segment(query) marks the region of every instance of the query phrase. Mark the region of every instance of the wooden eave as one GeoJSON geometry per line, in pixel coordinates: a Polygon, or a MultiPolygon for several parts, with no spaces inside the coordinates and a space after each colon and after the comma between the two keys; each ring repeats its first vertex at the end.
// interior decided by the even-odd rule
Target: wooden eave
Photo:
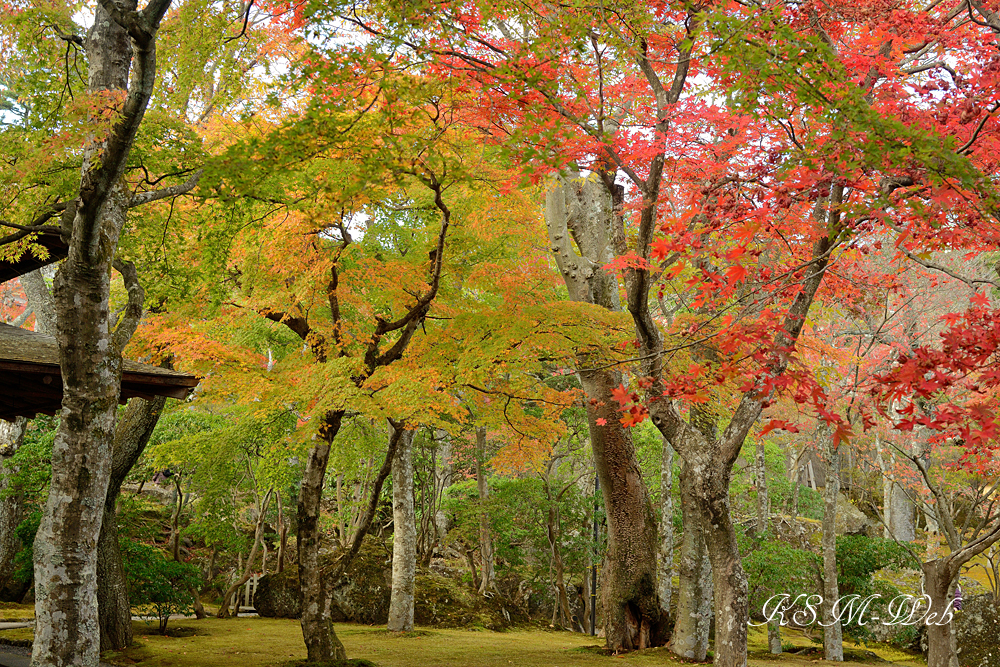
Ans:
{"type": "Polygon", "coordinates": [[[48,252],[48,257],[40,260],[30,249],[24,252],[18,261],[0,261],[0,284],[8,281],[42,267],[46,266],[66,257],[68,253],[68,246],[62,239],[59,233],[53,230],[46,230],[35,235],[34,243],[45,248],[48,252]]]}
{"type": "MultiPolygon", "coordinates": [[[[58,359],[58,346],[55,338],[0,323],[0,419],[11,420],[17,416],[32,417],[38,414],[55,415],[61,408],[63,387],[58,359]]],[[[181,399],[185,398],[198,383],[198,378],[192,375],[124,359],[119,402],[123,404],[130,398],[137,397],[150,399],[157,395],[181,399]]]]}

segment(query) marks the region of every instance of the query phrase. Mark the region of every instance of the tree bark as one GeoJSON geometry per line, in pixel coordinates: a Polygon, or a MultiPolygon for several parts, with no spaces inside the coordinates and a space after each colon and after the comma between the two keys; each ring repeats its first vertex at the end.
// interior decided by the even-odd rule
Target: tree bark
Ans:
{"type": "Polygon", "coordinates": [[[395,456],[392,462],[393,502],[393,538],[392,583],[387,629],[394,632],[408,632],[413,630],[414,617],[416,558],[416,518],[414,505],[413,452],[414,430],[405,430],[400,437],[395,456]]]}
{"type": "Polygon", "coordinates": [[[330,447],[340,428],[344,411],[334,411],[326,416],[322,433],[323,441],[310,450],[300,489],[297,512],[297,553],[301,595],[301,625],[309,662],[327,662],[346,659],[346,650],[334,631],[330,613],[331,600],[326,591],[324,579],[320,568],[319,551],[321,537],[319,519],[324,479],[329,459],[330,447]]]}
{"type": "Polygon", "coordinates": [[[278,517],[278,535],[279,541],[277,557],[276,572],[281,574],[284,570],[285,558],[287,546],[288,527],[284,517],[282,497],[280,491],[276,491],[276,501],[278,517]]]}
{"type": "MultiPolygon", "coordinates": [[[[581,383],[589,399],[587,410],[594,461],[605,506],[608,528],[606,566],[602,573],[601,594],[607,648],[615,652],[663,645],[667,636],[667,620],[661,609],[656,587],[658,545],[657,528],[647,490],[642,478],[630,432],[623,427],[611,391],[623,382],[620,374],[606,369],[588,369],[592,364],[584,355],[579,360],[581,383]]],[[[615,258],[613,240],[616,228],[616,208],[606,184],[594,178],[564,179],[547,193],[545,217],[550,245],[572,300],[595,304],[611,311],[621,311],[619,287],[615,276],[602,268],[615,258]],[[581,251],[579,256],[573,248],[573,240],[581,251]]]]}
{"type": "Polygon", "coordinates": [[[840,620],[834,618],[835,609],[839,598],[838,575],[836,556],[836,526],[837,504],[839,493],[839,451],[832,441],[832,435],[829,428],[824,425],[819,431],[825,450],[825,464],[824,513],[822,523],[823,581],[823,601],[822,608],[825,626],[823,632],[824,656],[827,661],[843,661],[842,628],[840,620]]]}
{"type": "Polygon", "coordinates": [[[438,463],[435,473],[435,480],[437,505],[434,509],[434,520],[439,546],[446,540],[448,526],[448,518],[442,508],[442,501],[445,491],[452,483],[452,445],[450,437],[445,431],[439,429],[434,432],[437,449],[437,457],[438,463]]]}
{"type": "Polygon", "coordinates": [[[13,486],[13,477],[17,471],[13,464],[13,457],[23,441],[27,420],[23,418],[18,418],[12,422],[0,420],[0,591],[6,586],[13,571],[14,558],[22,546],[15,532],[23,517],[24,494],[13,486]]]}
{"type": "Polygon", "coordinates": [[[101,0],[85,42],[88,59],[88,93],[112,93],[103,105],[114,105],[114,123],[107,134],[98,131],[83,149],[80,189],[62,216],[61,226],[69,251],[54,281],[54,305],[63,393],[61,420],[53,446],[51,486],[34,546],[36,620],[31,665],[62,667],[68,665],[97,666],[100,637],[96,593],[97,547],[109,479],[113,439],[121,376],[121,351],[141,317],[142,289],[129,287],[129,305],[124,318],[114,327],[109,312],[110,271],[119,236],[124,225],[130,194],[121,177],[155,82],[155,35],[170,0],[153,0],[137,13],[135,0],[101,0]]]}
{"type": "Polygon", "coordinates": [[[757,497],[756,509],[757,511],[757,522],[756,527],[758,534],[764,533],[768,527],[770,512],[770,505],[767,486],[765,450],[763,441],[758,440],[755,449],[755,462],[754,466],[757,497]]]}
{"type": "Polygon", "coordinates": [[[97,572],[97,596],[100,632],[100,651],[120,650],[130,645],[133,639],[131,609],[119,545],[116,505],[122,484],[144,450],[157,423],[165,402],[165,397],[157,397],[150,401],[134,397],[130,402],[122,418],[116,426],[112,455],[111,475],[105,500],[101,530],[98,541],[97,572]]]}
{"type": "Polygon", "coordinates": [[[955,638],[948,614],[954,599],[954,582],[957,577],[957,572],[953,572],[945,558],[922,563],[925,590],[931,601],[930,611],[935,614],[934,620],[926,624],[928,650],[927,667],[959,667],[955,638]]]}
{"type": "Polygon", "coordinates": [[[669,615],[670,611],[674,557],[673,495],[673,474],[674,450],[668,441],[664,438],[662,444],[660,491],[661,497],[661,518],[659,528],[660,543],[658,553],[657,576],[658,595],[661,610],[664,615],[669,615]]]}
{"type": "Polygon", "coordinates": [[[783,652],[782,647],[780,631],[780,624],[779,620],[775,619],[768,622],[768,640],[769,652],[773,655],[779,655],[783,652]]]}
{"type": "Polygon", "coordinates": [[[479,536],[482,561],[480,576],[479,592],[484,595],[493,590],[495,582],[494,561],[494,555],[489,515],[486,506],[489,496],[489,490],[488,479],[485,468],[486,448],[486,429],[480,426],[476,431],[477,444],[476,475],[478,496],[481,506],[479,536]]]}
{"type": "Polygon", "coordinates": [[[561,539],[560,520],[557,502],[550,494],[546,525],[547,534],[553,565],[557,604],[561,621],[560,625],[566,629],[577,630],[574,617],[571,611],[565,583],[565,568],[561,553],[561,539]]]}
{"type": "Polygon", "coordinates": [[[915,506],[908,492],[894,481],[891,487],[889,496],[890,502],[889,520],[888,520],[890,535],[893,539],[903,542],[911,542],[916,539],[915,522],[915,506]]]}
{"type": "Polygon", "coordinates": [[[173,478],[174,490],[174,506],[170,520],[171,533],[169,542],[172,560],[180,562],[180,517],[183,507],[184,495],[182,489],[182,478],[180,473],[175,473],[173,478]]]}
{"type": "Polygon", "coordinates": [[[704,536],[704,521],[698,503],[690,466],[684,463],[681,470],[680,481],[682,520],[682,533],[679,569],[680,581],[675,624],[669,645],[672,652],[681,657],[704,662],[707,653],[713,601],[711,563],[708,559],[704,536]]]}

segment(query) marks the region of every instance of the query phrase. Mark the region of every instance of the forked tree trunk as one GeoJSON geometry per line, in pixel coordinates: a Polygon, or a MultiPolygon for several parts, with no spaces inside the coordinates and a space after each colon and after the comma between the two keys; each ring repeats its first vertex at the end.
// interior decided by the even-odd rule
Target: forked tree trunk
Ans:
{"type": "Polygon", "coordinates": [[[157,397],[150,401],[138,398],[131,399],[122,418],[116,426],[112,457],[111,475],[104,505],[104,514],[98,544],[97,571],[97,596],[99,615],[101,651],[123,649],[132,643],[133,638],[130,600],[120,550],[117,523],[116,503],[123,483],[143,451],[157,423],[165,402],[165,397],[157,397]]]}
{"type": "MultiPolygon", "coordinates": [[[[623,427],[611,391],[623,382],[619,374],[603,368],[580,371],[580,379],[588,398],[587,411],[594,461],[605,506],[608,528],[606,565],[603,571],[601,590],[607,648],[615,652],[662,645],[667,639],[667,619],[662,612],[656,586],[658,537],[656,524],[647,490],[642,478],[630,432],[623,427]]],[[[611,194],[603,183],[594,178],[564,179],[547,193],[545,215],[550,245],[572,301],[591,303],[612,311],[620,311],[619,287],[615,276],[603,269],[615,256],[613,238],[619,221],[611,194]]],[[[579,365],[584,369],[594,366],[587,357],[581,357],[579,365]]]]}
{"type": "Polygon", "coordinates": [[[321,536],[319,526],[319,520],[324,478],[328,464],[331,444],[339,431],[344,414],[341,410],[327,414],[322,432],[323,440],[310,450],[301,484],[297,512],[297,554],[301,596],[301,625],[309,662],[327,662],[346,659],[346,650],[333,629],[330,611],[331,600],[327,594],[323,575],[320,569],[319,549],[321,536]]]}
{"type": "Polygon", "coordinates": [[[13,478],[17,471],[13,464],[13,457],[22,443],[27,421],[23,417],[11,422],[0,420],[0,591],[5,587],[13,573],[14,558],[22,546],[15,532],[22,519],[24,500],[24,494],[14,487],[13,478]]]}
{"type": "Polygon", "coordinates": [[[393,504],[393,544],[391,596],[388,617],[388,630],[395,632],[408,632],[413,630],[416,562],[416,518],[414,505],[413,452],[414,431],[406,429],[400,437],[395,456],[392,462],[393,504]]]}
{"type": "Polygon", "coordinates": [[[155,82],[155,36],[161,19],[171,3],[167,0],[153,0],[137,13],[135,0],[115,2],[115,10],[131,27],[131,35],[99,3],[85,45],[88,58],[88,92],[115,99],[114,125],[106,132],[98,130],[83,148],[79,193],[66,208],[60,223],[69,251],[56,276],[53,295],[63,392],[61,421],[53,446],[51,487],[34,545],[36,620],[32,657],[33,665],[97,665],[100,639],[96,593],[97,547],[109,479],[112,443],[121,380],[121,351],[141,317],[142,290],[129,286],[129,306],[124,318],[112,332],[109,309],[110,270],[131,197],[123,179],[126,163],[155,82]]]}
{"type": "Polygon", "coordinates": [[[833,443],[830,428],[823,426],[819,430],[825,449],[825,467],[824,512],[822,524],[823,580],[823,601],[822,608],[825,626],[823,630],[824,658],[828,661],[843,661],[842,629],[840,620],[834,618],[835,606],[839,598],[838,575],[836,556],[836,526],[837,504],[839,492],[839,452],[833,443]]]}
{"type": "Polygon", "coordinates": [[[673,473],[674,451],[668,440],[662,439],[662,446],[660,490],[661,498],[661,518],[659,528],[660,541],[658,554],[657,575],[657,588],[662,614],[669,615],[671,602],[674,559],[673,492],[673,473]]]}
{"type": "Polygon", "coordinates": [[[713,604],[712,572],[704,537],[704,523],[695,492],[690,466],[684,463],[681,470],[680,483],[682,518],[682,531],[679,569],[680,581],[675,622],[669,645],[671,651],[680,657],[704,662],[707,653],[713,604]]]}
{"type": "Polygon", "coordinates": [[[480,594],[485,594],[493,590],[495,577],[494,566],[494,553],[489,514],[486,508],[489,495],[488,477],[485,469],[486,447],[486,428],[479,427],[476,431],[477,444],[476,475],[478,496],[482,507],[480,515],[479,537],[482,562],[479,590],[480,594]]]}

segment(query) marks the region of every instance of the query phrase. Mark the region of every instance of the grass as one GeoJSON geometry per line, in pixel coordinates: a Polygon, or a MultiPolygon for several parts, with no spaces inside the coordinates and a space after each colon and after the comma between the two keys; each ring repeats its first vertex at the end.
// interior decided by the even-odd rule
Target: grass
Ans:
{"type": "Polygon", "coordinates": [[[9,602],[0,602],[0,622],[19,621],[25,620],[29,621],[34,619],[34,605],[25,605],[9,602]]]}
{"type": "MultiPolygon", "coordinates": [[[[674,658],[666,649],[660,648],[614,657],[599,652],[600,639],[568,632],[522,629],[500,633],[454,629],[419,628],[416,632],[399,635],[386,632],[384,628],[338,623],[336,630],[351,658],[362,658],[382,667],[559,667],[680,666],[692,663],[674,658]]],[[[299,623],[293,620],[248,618],[223,619],[173,621],[168,630],[173,636],[162,637],[154,633],[156,628],[135,622],[138,645],[118,654],[105,654],[104,659],[117,664],[156,667],[277,667],[303,662],[305,655],[299,623]]],[[[776,664],[805,667],[817,661],[818,655],[769,657],[766,653],[766,631],[762,628],[750,628],[750,666],[771,667],[776,664]]],[[[881,647],[874,649],[879,658],[908,667],[921,667],[923,661],[903,652],[881,647]]],[[[800,633],[785,632],[782,640],[797,647],[816,646],[800,633]]],[[[858,653],[856,657],[863,662],[846,661],[843,665],[870,665],[880,659],[858,653]]],[[[25,630],[0,632],[0,640],[9,632],[31,633],[25,630]]]]}

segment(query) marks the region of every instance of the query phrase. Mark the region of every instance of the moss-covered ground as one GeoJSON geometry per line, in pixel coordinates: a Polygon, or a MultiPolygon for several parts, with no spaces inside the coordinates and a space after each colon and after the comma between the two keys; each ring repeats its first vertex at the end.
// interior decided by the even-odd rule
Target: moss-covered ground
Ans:
{"type": "MultiPolygon", "coordinates": [[[[572,633],[530,629],[501,632],[424,628],[404,636],[395,636],[378,627],[338,623],[336,630],[352,658],[363,658],[383,667],[600,667],[692,664],[674,659],[665,649],[654,649],[622,656],[606,656],[600,649],[601,640],[572,633]]],[[[203,620],[184,620],[171,623],[168,638],[157,635],[153,627],[136,621],[138,645],[118,654],[105,654],[104,659],[120,665],[141,665],[151,667],[280,667],[305,658],[299,623],[293,620],[246,618],[220,620],[211,618],[203,620]]],[[[776,664],[805,666],[814,664],[822,655],[808,651],[817,645],[798,633],[786,632],[783,642],[805,652],[798,655],[769,656],[766,652],[766,631],[752,628],[750,635],[751,666],[768,667],[776,664]]],[[[846,647],[850,659],[843,665],[882,664],[888,662],[909,667],[919,667],[924,663],[917,657],[885,647],[873,647],[870,655],[863,648],[846,647]]]]}
{"type": "Polygon", "coordinates": [[[0,602],[0,622],[29,620],[34,618],[34,605],[25,605],[8,602],[0,602]]]}

